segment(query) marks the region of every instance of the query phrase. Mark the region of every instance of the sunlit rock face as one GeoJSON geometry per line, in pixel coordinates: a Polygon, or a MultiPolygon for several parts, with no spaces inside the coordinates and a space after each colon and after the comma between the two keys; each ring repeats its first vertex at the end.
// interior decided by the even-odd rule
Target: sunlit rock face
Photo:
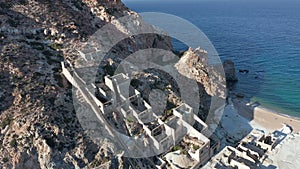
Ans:
{"type": "Polygon", "coordinates": [[[185,52],[179,61],[175,66],[180,73],[187,77],[195,80],[204,86],[205,90],[209,95],[213,96],[217,96],[223,98],[225,97],[225,90],[224,90],[226,87],[224,83],[224,75],[222,75],[222,71],[220,71],[216,68],[215,67],[211,67],[208,63],[208,57],[207,52],[199,48],[198,48],[194,50],[190,48],[189,50],[185,52]]]}

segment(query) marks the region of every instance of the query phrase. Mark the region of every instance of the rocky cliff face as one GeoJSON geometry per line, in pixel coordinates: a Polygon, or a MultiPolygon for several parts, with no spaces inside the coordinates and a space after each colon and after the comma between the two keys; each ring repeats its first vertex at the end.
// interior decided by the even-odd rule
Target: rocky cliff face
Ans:
{"type": "MultiPolygon", "coordinates": [[[[129,168],[129,159],[119,157],[112,155],[112,147],[108,144],[99,146],[85,134],[78,121],[72,102],[72,87],[61,74],[60,62],[66,60],[74,64],[79,56],[77,49],[96,31],[104,25],[122,16],[131,15],[139,16],[127,8],[118,0],[61,0],[57,1],[51,0],[5,0],[0,2],[0,48],[1,52],[0,71],[0,168],[20,168],[24,169],[41,168],[89,168],[99,166],[104,166],[114,168],[129,168]]],[[[169,38],[147,35],[147,37],[137,37],[133,40],[127,39],[118,44],[112,52],[119,57],[112,57],[103,62],[104,67],[112,66],[113,69],[103,69],[104,74],[110,74],[110,70],[114,70],[114,63],[117,63],[127,55],[141,49],[149,47],[156,47],[171,50],[172,46],[169,38]],[[129,44],[133,49],[125,50],[129,44]]],[[[178,70],[189,77],[195,79],[204,86],[206,95],[218,94],[217,86],[209,82],[205,74],[211,70],[204,68],[208,65],[197,64],[202,59],[202,53],[198,50],[193,51],[189,50],[182,58],[182,62],[178,63],[178,70]],[[191,67],[195,67],[195,71],[189,72],[191,67]]],[[[172,92],[169,100],[177,102],[178,98],[172,92]]]]}
{"type": "MultiPolygon", "coordinates": [[[[208,56],[207,52],[199,48],[195,49],[190,48],[185,52],[184,52],[182,56],[178,62],[175,66],[179,73],[189,78],[197,81],[199,90],[199,94],[200,102],[198,114],[201,119],[205,121],[209,112],[209,111],[213,111],[219,108],[219,104],[211,105],[213,98],[220,100],[221,103],[226,97],[226,90],[225,77],[223,73],[223,68],[218,65],[211,66],[208,62],[208,56]]],[[[214,103],[218,103],[215,100],[214,103]]]]}
{"type": "Polygon", "coordinates": [[[0,126],[0,168],[80,168],[98,166],[105,163],[110,159],[118,158],[112,156],[108,146],[100,147],[86,136],[78,121],[72,104],[71,87],[61,75],[60,61],[67,60],[73,63],[79,55],[76,50],[93,33],[107,23],[119,17],[129,15],[138,15],[128,10],[119,0],[85,0],[81,1],[69,0],[54,1],[34,0],[0,1],[0,48],[1,52],[0,69],[0,126]]]}
{"type": "Polygon", "coordinates": [[[212,67],[208,64],[208,57],[207,52],[199,48],[198,48],[194,50],[190,48],[189,49],[189,50],[185,52],[179,61],[175,66],[179,72],[189,78],[194,79],[198,82],[204,86],[205,90],[209,95],[214,96],[218,96],[222,98],[225,98],[225,93],[224,93],[226,86],[221,82],[225,82],[224,76],[222,77],[217,70],[212,67]]]}

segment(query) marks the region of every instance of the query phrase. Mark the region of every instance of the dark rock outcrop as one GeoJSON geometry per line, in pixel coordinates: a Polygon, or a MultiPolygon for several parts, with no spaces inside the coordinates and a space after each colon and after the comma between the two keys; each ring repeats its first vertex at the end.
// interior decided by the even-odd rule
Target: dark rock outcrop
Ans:
{"type": "Polygon", "coordinates": [[[249,70],[245,69],[240,69],[239,72],[241,73],[248,74],[249,72],[249,70]]]}
{"type": "Polygon", "coordinates": [[[227,60],[223,62],[223,66],[226,78],[227,86],[228,89],[231,89],[233,87],[234,83],[235,83],[239,80],[238,79],[236,75],[236,72],[234,62],[230,60],[227,60]]]}
{"type": "Polygon", "coordinates": [[[225,60],[227,61],[224,61],[223,65],[225,74],[226,75],[226,79],[227,81],[231,81],[234,82],[238,80],[236,76],[235,66],[233,61],[229,60],[225,60]]]}

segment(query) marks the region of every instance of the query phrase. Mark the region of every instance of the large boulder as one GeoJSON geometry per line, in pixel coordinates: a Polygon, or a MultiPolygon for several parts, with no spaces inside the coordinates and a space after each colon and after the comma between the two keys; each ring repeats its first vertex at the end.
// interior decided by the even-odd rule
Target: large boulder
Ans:
{"type": "Polygon", "coordinates": [[[223,66],[226,78],[227,86],[227,88],[231,89],[233,87],[234,83],[238,81],[238,79],[236,75],[235,67],[234,62],[230,60],[227,60],[223,62],[223,66]]]}
{"type": "Polygon", "coordinates": [[[221,98],[225,98],[226,96],[225,87],[225,80],[220,70],[217,69],[217,67],[213,67],[208,64],[208,57],[207,52],[199,48],[195,49],[189,48],[189,50],[185,52],[178,62],[175,66],[179,73],[191,79],[193,79],[204,86],[206,92],[211,96],[217,96],[221,98]]]}

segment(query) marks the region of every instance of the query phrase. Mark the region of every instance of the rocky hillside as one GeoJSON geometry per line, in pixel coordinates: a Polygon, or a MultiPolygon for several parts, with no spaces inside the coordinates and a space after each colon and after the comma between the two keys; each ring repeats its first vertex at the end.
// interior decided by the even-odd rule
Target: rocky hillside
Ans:
{"type": "MultiPolygon", "coordinates": [[[[113,156],[109,146],[99,146],[85,134],[76,116],[72,102],[72,87],[61,74],[60,62],[64,60],[75,63],[79,56],[77,50],[94,33],[104,25],[120,17],[128,15],[134,15],[138,17],[136,13],[131,11],[118,0],[84,0],[80,1],[74,0],[1,0],[0,5],[0,48],[1,52],[0,65],[0,168],[18,168],[22,169],[45,168],[90,168],[100,166],[115,168],[130,168],[133,162],[129,159],[113,156]]],[[[118,63],[123,57],[140,49],[155,47],[172,50],[172,46],[169,38],[147,35],[147,38],[141,37],[134,39],[126,39],[116,46],[112,52],[119,57],[108,58],[103,66],[113,68],[104,70],[104,74],[110,74],[110,70],[114,70],[114,63],[118,63]],[[132,50],[124,50],[128,45],[132,46],[132,50]]],[[[189,73],[178,64],[180,72],[185,74],[203,84],[207,98],[216,91],[214,86],[208,83],[207,79],[189,73]]],[[[176,92],[171,94],[174,101],[178,100],[176,92]]],[[[202,67],[196,67],[197,71],[206,70],[202,67]]],[[[201,62],[198,59],[188,61],[201,62]]],[[[198,58],[196,54],[192,58],[198,58]]]]}
{"type": "Polygon", "coordinates": [[[120,1],[100,0],[86,0],[82,1],[70,0],[61,0],[57,1],[47,0],[14,0],[0,1],[0,48],[1,52],[0,69],[0,132],[0,168],[79,168],[97,166],[115,158],[111,156],[107,147],[101,148],[86,137],[78,121],[72,104],[71,87],[61,75],[60,62],[65,59],[73,62],[78,56],[76,50],[79,46],[83,42],[98,29],[112,20],[125,15],[136,15],[125,7],[120,1]]]}

